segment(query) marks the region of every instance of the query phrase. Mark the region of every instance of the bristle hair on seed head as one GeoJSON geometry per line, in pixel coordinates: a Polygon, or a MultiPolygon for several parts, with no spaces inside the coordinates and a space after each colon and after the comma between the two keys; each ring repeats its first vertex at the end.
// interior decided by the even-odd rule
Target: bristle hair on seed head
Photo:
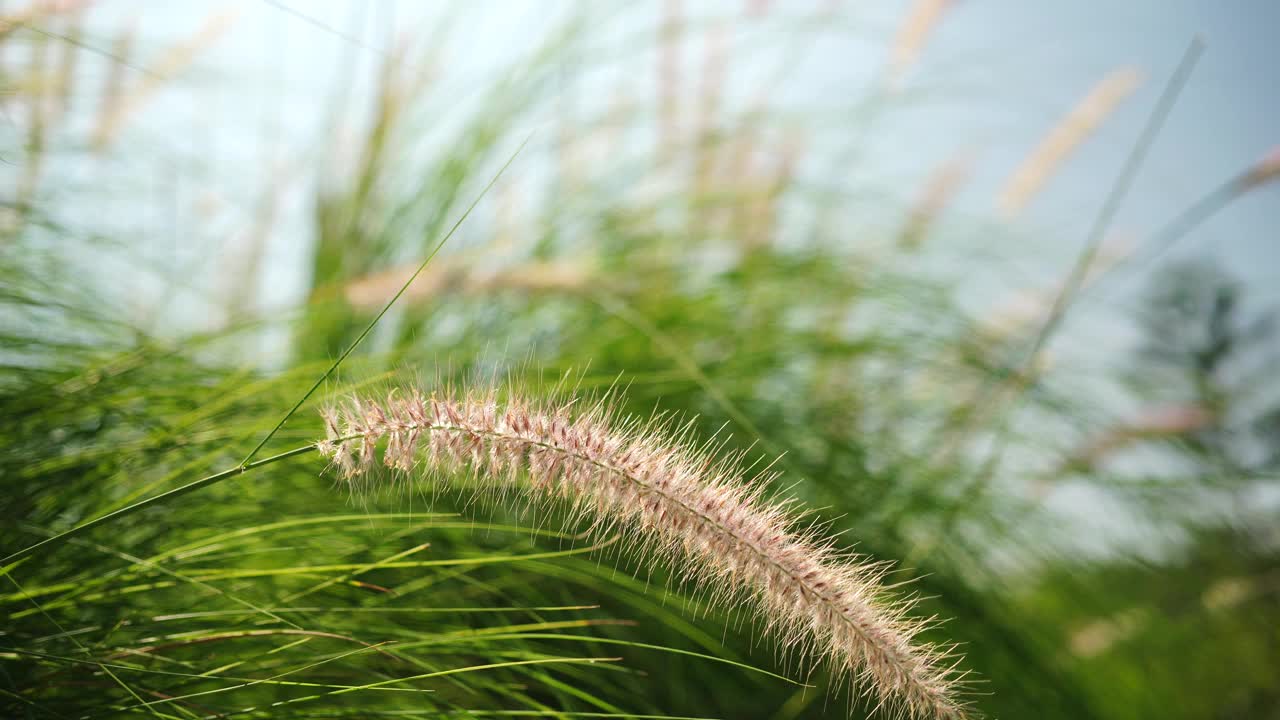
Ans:
{"type": "Polygon", "coordinates": [[[588,402],[563,392],[554,398],[538,400],[511,389],[490,385],[465,391],[402,389],[383,398],[355,397],[322,411],[327,436],[316,445],[342,479],[354,484],[366,481],[378,465],[406,474],[468,473],[476,486],[504,496],[515,491],[538,500],[565,501],[573,518],[586,518],[594,531],[621,532],[714,600],[745,606],[786,655],[825,660],[835,678],[847,678],[854,691],[885,712],[913,718],[956,719],[969,715],[959,693],[952,649],[919,642],[918,634],[933,622],[907,617],[912,601],[898,598],[882,585],[887,564],[869,562],[842,551],[811,522],[805,528],[789,502],[768,499],[765,488],[773,475],[746,476],[739,456],[718,455],[716,444],[696,445],[692,424],[677,425],[670,417],[648,423],[619,416],[615,394],[588,402]]]}

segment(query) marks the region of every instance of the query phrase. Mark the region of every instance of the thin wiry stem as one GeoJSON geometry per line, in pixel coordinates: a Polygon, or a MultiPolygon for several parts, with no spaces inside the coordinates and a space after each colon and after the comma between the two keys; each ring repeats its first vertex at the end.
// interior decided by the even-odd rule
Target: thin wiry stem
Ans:
{"type": "Polygon", "coordinates": [[[1024,375],[1030,375],[1031,366],[1045,345],[1055,332],[1065,315],[1073,298],[1086,278],[1112,222],[1122,206],[1152,146],[1204,50],[1204,42],[1198,36],[1191,41],[1147,121],[1090,228],[1083,250],[1057,297],[1044,324],[1033,340],[1028,356],[1027,365],[1024,375]]]}
{"type": "Polygon", "coordinates": [[[1006,425],[1025,392],[1037,379],[1036,365],[1044,349],[1060,327],[1087,278],[1108,231],[1139,173],[1151,148],[1171,113],[1204,49],[1204,42],[1196,36],[1189,44],[1167,83],[1091,225],[1081,252],[1056,296],[1042,324],[1031,341],[1023,361],[1006,382],[1004,374],[993,374],[984,381],[967,404],[973,409],[961,433],[944,446],[937,461],[943,463],[965,446],[963,440],[978,428],[987,426],[981,422],[992,418],[998,438],[975,474],[963,482],[961,501],[953,504],[932,537],[918,545],[910,559],[916,559],[936,548],[956,521],[961,508],[967,507],[982,493],[1002,462],[1006,425]]]}
{"type": "Polygon", "coordinates": [[[0,560],[0,566],[4,566],[28,556],[38,551],[51,549],[98,526],[108,523],[153,505],[168,501],[213,484],[244,473],[250,470],[312,451],[316,448],[312,444],[293,449],[243,465],[236,466],[191,482],[187,484],[135,503],[84,523],[13,553],[0,560]]]}
{"type": "Polygon", "coordinates": [[[352,343],[297,401],[272,429],[259,442],[240,463],[240,468],[244,469],[296,412],[332,374],[365,338],[407,290],[464,222],[482,199],[490,190],[532,138],[531,133],[500,168],[462,214],[458,218],[449,230],[436,244],[432,250],[376,315],[365,327],[352,343]]]}
{"type": "Polygon", "coordinates": [[[966,715],[947,656],[949,650],[916,642],[916,635],[929,623],[907,617],[908,602],[894,601],[880,584],[886,566],[850,557],[811,529],[802,529],[784,503],[764,499],[767,477],[745,478],[737,457],[721,458],[688,442],[689,426],[674,435],[668,426],[618,419],[608,398],[581,410],[575,402],[538,404],[513,393],[500,405],[494,392],[424,396],[415,390],[405,397],[394,393],[384,400],[354,399],[345,407],[324,411],[329,437],[316,445],[349,482],[364,481],[379,463],[403,472],[444,473],[469,470],[481,487],[503,493],[519,487],[536,499],[567,499],[577,517],[588,518],[597,531],[624,532],[688,580],[711,593],[716,601],[736,601],[752,606],[785,650],[826,658],[836,676],[851,676],[860,692],[918,718],[958,719],[966,715]]]}

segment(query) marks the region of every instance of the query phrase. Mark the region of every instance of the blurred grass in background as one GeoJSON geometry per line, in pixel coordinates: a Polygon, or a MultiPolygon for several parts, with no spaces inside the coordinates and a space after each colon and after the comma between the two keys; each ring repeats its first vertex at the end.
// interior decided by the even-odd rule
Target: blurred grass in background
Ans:
{"type": "MultiPolygon", "coordinates": [[[[358,388],[434,378],[514,377],[551,383],[569,375],[588,391],[624,385],[627,412],[694,417],[698,432],[782,469],[784,485],[853,549],[899,565],[890,578],[927,597],[916,612],[947,620],[931,639],[960,642],[976,709],[994,718],[1280,717],[1280,583],[1275,506],[1280,420],[1271,314],[1255,310],[1237,281],[1206,263],[1181,266],[1152,279],[1132,358],[1089,357],[1108,348],[1074,347],[1056,362],[1042,341],[1109,275],[1107,252],[1084,257],[1079,280],[1004,313],[977,314],[958,297],[973,277],[1000,276],[1016,234],[1000,221],[948,213],[973,157],[960,151],[921,188],[885,188],[887,203],[814,172],[804,157],[822,132],[847,137],[835,166],[856,165],[869,128],[911,108],[901,83],[947,5],[922,0],[904,21],[877,90],[834,118],[775,106],[768,84],[745,106],[723,100],[729,62],[721,28],[668,5],[657,23],[606,49],[587,43],[601,11],[585,9],[458,104],[433,81],[446,68],[427,41],[371,49],[382,69],[371,103],[336,81],[315,182],[291,179],[255,209],[234,252],[195,231],[177,238],[110,234],[82,214],[105,196],[139,214],[159,211],[122,168],[119,187],[83,187],[73,170],[99,162],[152,94],[185,81],[184,71],[229,23],[223,15],[141,64],[131,31],[93,38],[81,3],[9,8],[0,30],[4,63],[3,349],[0,358],[4,554],[238,462],[353,341],[533,127],[533,143],[359,349],[264,449],[274,453],[321,437],[315,406],[358,388]],[[308,196],[310,235],[289,240],[305,252],[305,292],[287,307],[266,307],[255,294],[285,276],[268,241],[285,189],[308,196]],[[657,75],[654,98],[625,93],[571,115],[555,112],[558,89],[602,62],[657,75]],[[1135,528],[1126,543],[1091,536],[1113,526],[1135,528]],[[706,53],[689,79],[681,53],[690,45],[706,53]],[[1047,501],[1074,492],[1074,515],[1047,501]]],[[[11,717],[455,717],[840,717],[849,700],[761,645],[748,619],[690,596],[665,573],[611,544],[594,548],[559,520],[424,487],[350,497],[306,454],[137,513],[4,568],[0,706],[11,717]]],[[[1132,89],[1125,73],[1103,79],[1015,174],[1001,207],[1012,214],[1132,89]]],[[[788,49],[840,18],[756,8],[751,22],[777,24],[788,49]]],[[[1194,212],[1211,213],[1275,174],[1263,164],[1211,192],[1194,212]]],[[[434,32],[466,33],[465,12],[434,32]]],[[[298,22],[314,21],[301,4],[280,7],[298,22]]],[[[1179,215],[1153,242],[1178,239],[1179,215]]]]}

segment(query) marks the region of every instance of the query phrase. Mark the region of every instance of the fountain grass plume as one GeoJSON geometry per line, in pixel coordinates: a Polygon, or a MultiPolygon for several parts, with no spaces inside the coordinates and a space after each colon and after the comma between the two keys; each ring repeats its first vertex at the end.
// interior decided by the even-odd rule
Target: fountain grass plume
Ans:
{"type": "Polygon", "coordinates": [[[750,606],[784,652],[827,661],[835,677],[884,708],[915,718],[956,719],[967,715],[950,649],[916,641],[931,621],[907,617],[912,601],[890,595],[881,582],[887,566],[845,553],[811,527],[805,529],[788,502],[766,498],[769,471],[748,477],[740,455],[725,456],[691,441],[692,427],[620,417],[612,394],[590,403],[569,396],[541,401],[490,386],[481,391],[393,392],[383,399],[357,397],[323,411],[328,436],[316,446],[353,486],[366,482],[378,466],[429,477],[469,472],[477,484],[502,494],[518,489],[534,500],[563,500],[597,532],[622,532],[638,546],[720,602],[750,606]]]}

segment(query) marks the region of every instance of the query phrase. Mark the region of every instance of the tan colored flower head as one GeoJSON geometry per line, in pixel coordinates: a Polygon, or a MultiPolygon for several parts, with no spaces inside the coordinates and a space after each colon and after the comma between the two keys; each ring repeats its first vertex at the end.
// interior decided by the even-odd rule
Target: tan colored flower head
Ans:
{"type": "Polygon", "coordinates": [[[380,403],[358,399],[325,414],[329,437],[317,445],[346,479],[359,480],[374,466],[381,445],[381,464],[406,472],[471,472],[481,484],[500,489],[517,486],[538,498],[563,498],[597,527],[622,532],[719,600],[734,601],[751,606],[784,650],[827,659],[835,675],[851,677],[858,691],[916,718],[952,719],[965,716],[946,651],[915,640],[925,623],[906,616],[909,603],[893,600],[880,583],[885,566],[854,559],[811,530],[798,529],[796,517],[784,504],[764,499],[764,478],[746,479],[736,458],[721,459],[672,435],[668,426],[646,425],[617,418],[608,399],[583,408],[574,402],[539,403],[514,395],[499,403],[495,392],[457,394],[444,392],[427,397],[414,390],[407,396],[394,393],[380,403]]]}

